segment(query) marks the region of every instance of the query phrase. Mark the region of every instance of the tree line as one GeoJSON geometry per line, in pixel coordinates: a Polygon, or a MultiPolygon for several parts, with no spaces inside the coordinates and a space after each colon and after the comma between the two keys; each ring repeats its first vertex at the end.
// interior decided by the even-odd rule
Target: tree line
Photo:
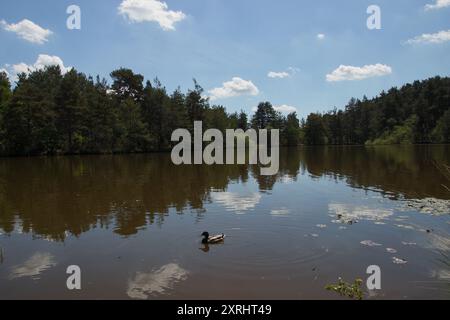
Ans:
{"type": "Polygon", "coordinates": [[[183,93],[179,88],[170,94],[158,79],[144,82],[144,77],[128,69],[123,68],[113,71],[110,75],[113,83],[109,85],[105,79],[89,77],[73,69],[63,75],[58,66],[51,66],[44,69],[18,75],[16,85],[12,89],[6,73],[0,73],[0,155],[38,155],[104,153],[137,153],[169,150],[173,145],[171,138],[172,132],[179,128],[193,129],[194,121],[203,121],[204,129],[215,128],[223,132],[227,129],[270,128],[281,128],[281,143],[295,145],[299,143],[300,131],[298,117],[293,113],[286,117],[275,111],[270,103],[261,103],[254,117],[250,120],[244,111],[229,114],[223,106],[210,104],[208,99],[204,96],[202,87],[194,80],[194,88],[183,93]]]}
{"type": "Polygon", "coordinates": [[[343,111],[335,109],[326,113],[313,113],[299,122],[296,112],[285,116],[275,110],[269,101],[260,103],[251,119],[244,111],[229,114],[222,105],[211,105],[202,88],[194,79],[194,87],[184,93],[179,88],[170,94],[158,79],[144,82],[144,77],[129,69],[121,68],[110,73],[112,84],[98,76],[94,79],[73,69],[62,75],[59,66],[52,66],[19,75],[13,88],[6,73],[0,71],[0,155],[41,155],[64,154],[133,153],[163,151],[172,149],[171,133],[178,128],[193,130],[194,121],[203,121],[204,129],[215,128],[223,132],[227,129],[280,129],[280,145],[296,146],[300,144],[317,145],[427,143],[450,143],[450,78],[434,78],[405,85],[401,89],[393,88],[370,100],[365,97],[361,100],[351,99],[343,111]]]}
{"type": "Polygon", "coordinates": [[[340,145],[411,144],[450,143],[450,78],[435,77],[422,81],[416,81],[411,84],[407,84],[399,89],[394,87],[370,100],[365,97],[361,100],[352,98],[343,111],[335,109],[325,113],[313,113],[308,116],[306,121],[302,121],[302,140],[305,144],[314,145],[340,145]]]}

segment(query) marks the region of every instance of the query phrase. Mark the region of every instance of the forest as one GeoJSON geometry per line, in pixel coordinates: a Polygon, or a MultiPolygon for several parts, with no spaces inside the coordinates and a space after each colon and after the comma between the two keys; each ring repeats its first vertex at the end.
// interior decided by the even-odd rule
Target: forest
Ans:
{"type": "Polygon", "coordinates": [[[422,81],[416,81],[411,84],[407,84],[399,89],[394,87],[372,99],[362,98],[362,100],[352,98],[343,110],[334,109],[326,113],[314,113],[309,115],[306,121],[302,121],[302,141],[309,145],[346,145],[415,144],[450,143],[450,77],[435,77],[422,81]]]}
{"type": "Polygon", "coordinates": [[[285,116],[275,110],[270,102],[261,102],[251,119],[244,111],[229,114],[222,105],[211,105],[202,88],[194,79],[194,87],[183,93],[179,88],[170,94],[158,79],[144,82],[144,76],[123,67],[110,73],[112,83],[99,77],[93,78],[73,69],[62,75],[59,66],[51,66],[44,69],[18,75],[16,83],[12,86],[6,73],[0,73],[0,156],[35,155],[133,153],[165,151],[173,147],[170,137],[174,130],[180,128],[193,129],[194,121],[203,121],[204,129],[215,128],[224,131],[228,129],[280,129],[280,144],[285,146],[308,145],[331,145],[450,143],[450,78],[437,77],[408,84],[399,89],[393,88],[372,99],[352,99],[343,110],[334,109],[325,113],[313,113],[300,121],[295,112],[285,116]]]}

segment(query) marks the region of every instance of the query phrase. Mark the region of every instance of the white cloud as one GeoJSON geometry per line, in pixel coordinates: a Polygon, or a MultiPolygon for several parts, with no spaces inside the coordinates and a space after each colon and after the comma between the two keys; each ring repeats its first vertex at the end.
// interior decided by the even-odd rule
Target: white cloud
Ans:
{"type": "Polygon", "coordinates": [[[277,78],[281,79],[286,78],[291,76],[291,74],[287,72],[278,72],[270,71],[267,76],[270,78],[277,78]]]}
{"type": "Polygon", "coordinates": [[[436,44],[444,43],[445,42],[450,41],[450,30],[446,30],[448,31],[440,31],[436,33],[432,34],[423,34],[407,41],[405,42],[408,44],[419,44],[423,43],[436,44]]]}
{"type": "Polygon", "coordinates": [[[276,106],[273,108],[277,111],[283,113],[287,113],[297,112],[297,108],[293,106],[286,105],[284,104],[285,105],[276,106]]]}
{"type": "Polygon", "coordinates": [[[27,74],[31,72],[33,67],[28,65],[24,63],[20,63],[12,66],[12,74],[17,75],[22,73],[26,73],[27,74]]]}
{"type": "Polygon", "coordinates": [[[318,34],[317,35],[317,39],[321,40],[325,39],[325,34],[321,33],[320,33],[318,34]]]}
{"type": "Polygon", "coordinates": [[[39,70],[43,69],[48,66],[53,66],[57,65],[61,68],[61,72],[64,74],[71,70],[73,68],[71,67],[65,67],[63,62],[61,58],[57,56],[51,56],[43,54],[40,54],[37,60],[33,66],[35,70],[39,70]]]}
{"type": "Polygon", "coordinates": [[[278,72],[274,71],[270,71],[267,75],[269,78],[276,79],[282,79],[290,77],[294,75],[298,72],[300,71],[300,69],[296,67],[289,67],[288,66],[287,71],[282,71],[278,72]]]}
{"type": "Polygon", "coordinates": [[[16,24],[8,24],[5,20],[0,21],[0,25],[6,30],[15,33],[21,38],[32,43],[43,44],[48,41],[48,38],[53,32],[47,29],[45,29],[27,19],[25,19],[16,24]]]}
{"type": "Polygon", "coordinates": [[[172,11],[168,9],[167,3],[157,0],[123,0],[118,9],[120,14],[128,18],[129,21],[134,22],[157,22],[163,30],[167,31],[170,30],[175,30],[175,23],[183,20],[187,16],[181,11],[172,11]]]}
{"type": "Polygon", "coordinates": [[[35,63],[31,65],[24,63],[15,64],[10,67],[10,77],[12,81],[17,80],[17,75],[23,73],[28,74],[34,71],[41,70],[48,66],[59,66],[63,75],[72,69],[72,67],[66,67],[63,62],[61,58],[57,56],[52,56],[44,54],[40,54],[37,59],[35,63]]]}
{"type": "Polygon", "coordinates": [[[259,94],[259,89],[250,81],[244,80],[238,77],[233,77],[231,81],[224,82],[222,87],[215,88],[209,91],[210,97],[212,101],[219,99],[242,96],[246,95],[255,96],[259,94]]]}
{"type": "Polygon", "coordinates": [[[435,0],[437,1],[433,4],[429,4],[425,5],[425,10],[429,10],[440,9],[450,6],[450,0],[435,0]]]}
{"type": "Polygon", "coordinates": [[[380,64],[373,65],[366,65],[362,67],[349,66],[341,65],[335,70],[330,74],[326,75],[327,82],[333,82],[350,80],[361,80],[373,77],[376,77],[388,75],[392,73],[392,68],[386,65],[380,64]]]}

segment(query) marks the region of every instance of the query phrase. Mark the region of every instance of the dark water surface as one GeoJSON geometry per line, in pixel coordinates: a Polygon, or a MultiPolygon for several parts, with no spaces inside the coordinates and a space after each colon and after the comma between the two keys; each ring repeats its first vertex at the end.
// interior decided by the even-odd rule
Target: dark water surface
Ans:
{"type": "Polygon", "coordinates": [[[173,166],[169,154],[0,159],[0,298],[111,299],[241,299],[333,299],[339,297],[323,288],[328,284],[336,282],[339,276],[350,282],[359,277],[365,279],[368,265],[379,265],[382,273],[382,291],[366,292],[367,299],[404,299],[429,298],[450,299],[450,173],[445,166],[450,166],[450,146],[397,147],[336,147],[283,149],[280,156],[280,173],[273,177],[260,176],[257,166],[173,166]],[[66,289],[66,267],[77,264],[82,269],[82,290],[74,292],[66,289]],[[227,234],[226,243],[206,248],[200,244],[200,234],[204,231],[227,234]]]}

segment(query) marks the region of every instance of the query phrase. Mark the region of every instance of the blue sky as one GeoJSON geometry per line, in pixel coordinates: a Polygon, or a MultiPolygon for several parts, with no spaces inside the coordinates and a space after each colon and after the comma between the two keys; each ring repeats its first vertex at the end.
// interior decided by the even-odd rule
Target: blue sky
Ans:
{"type": "Polygon", "coordinates": [[[22,63],[32,66],[37,62],[39,55],[58,57],[66,67],[72,66],[83,73],[107,77],[117,67],[128,67],[150,79],[158,77],[170,92],[180,85],[183,91],[193,87],[192,78],[196,78],[207,94],[218,97],[213,103],[224,105],[230,112],[243,109],[249,113],[261,101],[271,101],[274,105],[295,107],[301,117],[315,111],[325,111],[335,107],[342,108],[351,97],[374,96],[384,89],[437,75],[448,76],[450,72],[450,0],[344,0],[340,1],[258,0],[166,0],[167,8],[156,0],[57,0],[2,0],[0,4],[0,67],[13,74],[15,65],[22,63]],[[40,28],[52,32],[32,41],[20,34],[23,19],[27,19],[40,28]],[[66,8],[73,3],[81,8],[81,30],[68,30],[66,8]],[[377,4],[381,10],[381,30],[369,30],[366,25],[368,5],[377,4]],[[279,78],[268,77],[269,72],[275,72],[279,78]],[[121,5],[125,13],[118,12],[121,5]],[[341,64],[348,67],[338,69],[341,64]]]}

